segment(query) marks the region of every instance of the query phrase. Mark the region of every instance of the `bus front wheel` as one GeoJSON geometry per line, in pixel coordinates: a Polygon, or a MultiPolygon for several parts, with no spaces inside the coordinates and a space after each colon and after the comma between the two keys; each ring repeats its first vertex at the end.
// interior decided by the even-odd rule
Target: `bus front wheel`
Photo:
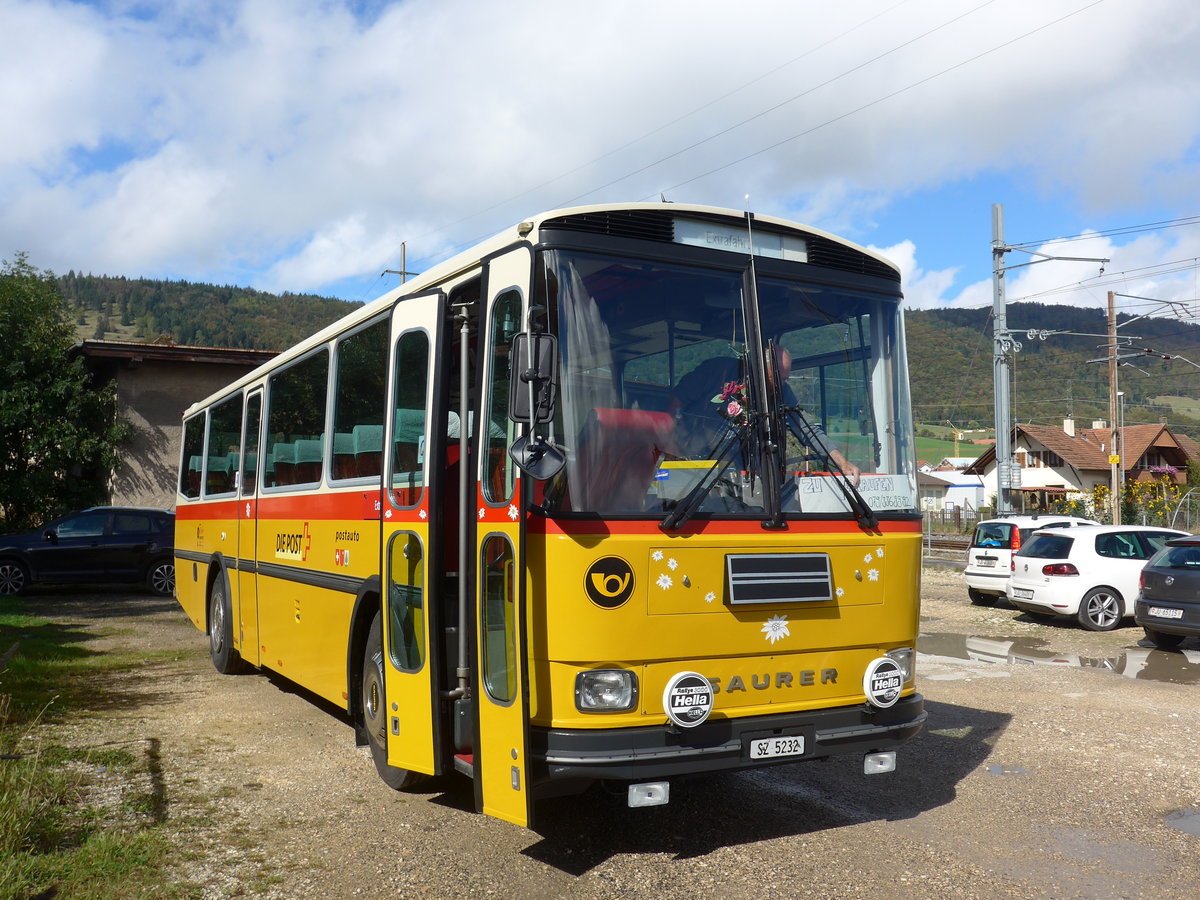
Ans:
{"type": "Polygon", "coordinates": [[[380,778],[390,787],[397,790],[411,790],[429,781],[429,776],[391,765],[387,761],[387,743],[388,715],[384,677],[381,618],[377,614],[372,623],[364,651],[361,684],[361,714],[373,760],[380,778]]]}

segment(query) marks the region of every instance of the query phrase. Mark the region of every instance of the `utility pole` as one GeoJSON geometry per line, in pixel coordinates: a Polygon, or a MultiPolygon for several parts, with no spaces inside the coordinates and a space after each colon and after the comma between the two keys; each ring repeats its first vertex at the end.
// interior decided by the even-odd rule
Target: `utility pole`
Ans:
{"type": "Polygon", "coordinates": [[[414,276],[419,273],[406,271],[406,242],[401,242],[401,270],[386,269],[381,274],[398,274],[401,278],[401,284],[404,284],[408,276],[414,276]]]}
{"type": "MultiPolygon", "coordinates": [[[[1018,246],[1009,246],[1004,243],[1003,208],[1001,204],[992,204],[993,303],[994,373],[994,414],[996,430],[997,492],[996,513],[1002,515],[1013,511],[1008,491],[1020,489],[1021,472],[1013,455],[1011,442],[1012,424],[1008,354],[1018,352],[1023,348],[1008,329],[1006,313],[1005,278],[1008,270],[1050,261],[1080,261],[1099,262],[1103,274],[1103,264],[1110,261],[1105,258],[1058,257],[1018,246]],[[1029,262],[1005,266],[1005,254],[1015,249],[1038,258],[1029,262]]],[[[1048,332],[1030,330],[1026,333],[1030,340],[1046,338],[1048,332]]]]}
{"type": "Polygon", "coordinates": [[[999,204],[992,204],[993,303],[995,456],[997,468],[996,515],[1004,515],[1013,511],[1008,492],[1015,487],[1019,490],[1019,471],[1012,464],[1011,433],[1012,429],[1010,389],[1009,351],[1020,351],[1020,344],[1014,341],[1007,327],[1005,285],[1005,255],[1010,249],[1004,244],[1003,207],[999,204]],[[1014,473],[1018,481],[1017,485],[1013,484],[1014,473]]]}
{"type": "Polygon", "coordinates": [[[1107,295],[1108,357],[1110,434],[1109,459],[1111,470],[1112,525],[1121,525],[1121,469],[1123,464],[1118,449],[1119,440],[1118,423],[1118,377],[1117,326],[1115,308],[1116,293],[1110,290],[1107,295]]]}

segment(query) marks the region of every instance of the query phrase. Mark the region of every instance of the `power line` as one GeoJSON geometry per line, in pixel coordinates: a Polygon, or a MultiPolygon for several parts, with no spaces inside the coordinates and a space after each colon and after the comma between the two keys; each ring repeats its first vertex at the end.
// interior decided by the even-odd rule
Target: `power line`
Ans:
{"type": "Polygon", "coordinates": [[[1098,237],[1118,236],[1155,231],[1200,224],[1200,216],[1185,217],[1185,218],[1166,220],[1159,222],[1128,226],[1120,226],[1111,229],[1094,231],[1071,237],[1060,237],[1029,241],[1008,245],[1014,248],[1040,247],[1048,244],[1067,243],[1092,239],[1098,237]]]}
{"type": "Polygon", "coordinates": [[[982,4],[934,27],[876,56],[838,74],[791,97],[680,149],[597,187],[563,201],[562,205],[569,205],[587,196],[612,186],[731,132],[809,95],[875,63],[991,5],[996,0],[986,0],[982,4]]]}
{"type": "Polygon", "coordinates": [[[1054,26],[1106,1],[1094,0],[1093,1],[1067,14],[949,67],[810,128],[749,154],[663,189],[663,191],[671,191],[724,170],[824,128],[907,92],[976,61],[1008,47],[1044,30],[1054,26]]]}

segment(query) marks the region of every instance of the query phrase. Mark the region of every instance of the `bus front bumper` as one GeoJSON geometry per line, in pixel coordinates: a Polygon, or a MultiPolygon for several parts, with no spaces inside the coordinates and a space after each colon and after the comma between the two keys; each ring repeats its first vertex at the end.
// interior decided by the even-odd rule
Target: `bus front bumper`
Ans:
{"type": "Polygon", "coordinates": [[[862,754],[896,748],[918,733],[927,718],[922,695],[914,694],[901,699],[889,710],[863,705],[785,714],[711,720],[691,729],[662,726],[590,730],[530,728],[531,751],[537,782],[565,780],[610,780],[637,781],[819,759],[837,755],[862,754]],[[757,738],[803,734],[805,751],[799,755],[762,759],[750,759],[750,743],[757,738]]]}

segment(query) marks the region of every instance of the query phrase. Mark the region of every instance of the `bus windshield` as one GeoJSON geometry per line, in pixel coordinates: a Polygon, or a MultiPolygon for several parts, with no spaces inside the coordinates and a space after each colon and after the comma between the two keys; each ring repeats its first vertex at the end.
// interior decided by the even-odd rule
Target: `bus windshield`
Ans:
{"type": "Polygon", "coordinates": [[[898,286],[862,287],[872,281],[822,270],[815,281],[808,266],[778,262],[762,267],[749,292],[744,270],[625,258],[590,252],[555,250],[543,252],[539,288],[560,341],[561,371],[553,439],[566,450],[566,466],[546,490],[546,511],[660,517],[685,501],[706,517],[760,517],[771,508],[788,515],[850,516],[863,500],[873,513],[914,513],[916,492],[910,410],[898,286]],[[746,310],[756,296],[763,346],[748,348],[746,310]],[[748,362],[751,351],[766,359],[767,391],[757,388],[748,362]],[[771,416],[779,452],[767,456],[758,423],[771,416]],[[778,485],[778,497],[768,503],[763,484],[778,485]],[[766,465],[776,466],[775,478],[763,480],[766,465]]]}

